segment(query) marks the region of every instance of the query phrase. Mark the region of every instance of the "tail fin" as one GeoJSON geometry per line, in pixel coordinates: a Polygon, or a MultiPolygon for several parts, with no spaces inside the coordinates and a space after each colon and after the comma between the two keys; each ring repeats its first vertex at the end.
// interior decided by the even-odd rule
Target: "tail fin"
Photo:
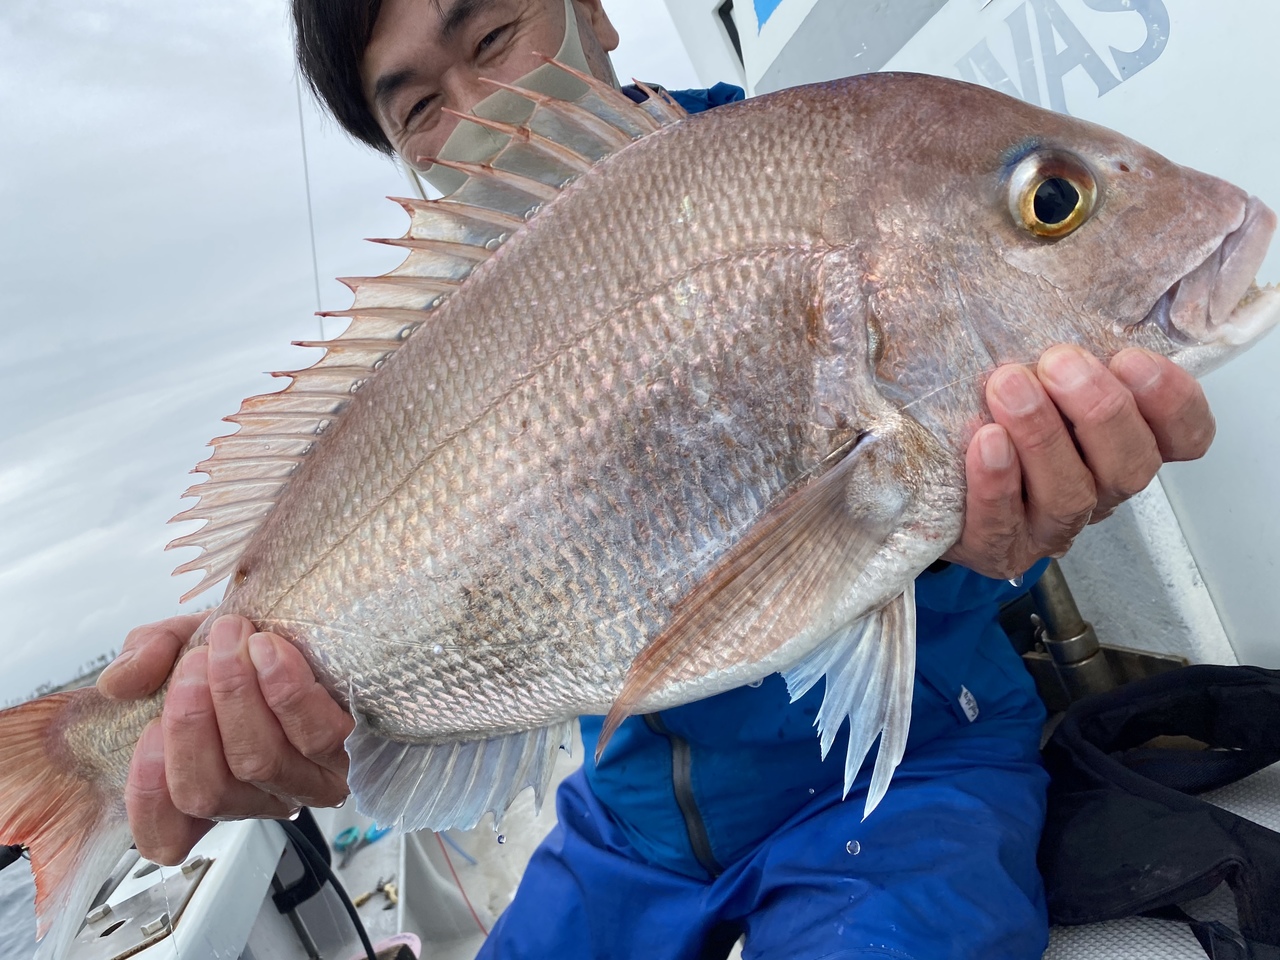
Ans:
{"type": "Polygon", "coordinates": [[[78,760],[64,733],[100,695],[91,689],[52,695],[0,712],[0,843],[24,845],[29,851],[37,889],[38,936],[43,938],[38,957],[60,957],[65,953],[79,929],[95,893],[130,842],[123,796],[92,778],[91,768],[78,760]]]}

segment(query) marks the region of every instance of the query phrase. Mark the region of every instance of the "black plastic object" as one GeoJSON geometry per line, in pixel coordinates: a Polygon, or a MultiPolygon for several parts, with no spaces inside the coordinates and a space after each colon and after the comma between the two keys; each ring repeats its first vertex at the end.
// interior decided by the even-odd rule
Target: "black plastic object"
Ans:
{"type": "Polygon", "coordinates": [[[0,845],[0,869],[3,869],[22,857],[24,849],[21,845],[0,845]]]}
{"type": "MultiPolygon", "coordinates": [[[[367,960],[378,960],[367,931],[344,887],[332,871],[330,850],[308,808],[303,808],[302,814],[293,821],[283,820],[277,821],[285,831],[303,864],[305,876],[312,876],[317,892],[326,880],[332,885],[351,921],[365,952],[367,960]],[[310,830],[300,825],[306,819],[310,820],[310,830]]],[[[290,912],[293,908],[285,909],[281,904],[281,898],[299,884],[295,884],[272,895],[281,914],[290,912]]]]}
{"type": "Polygon", "coordinates": [[[743,54],[740,35],[733,14],[734,4],[733,0],[726,0],[717,7],[717,14],[724,28],[737,57],[740,63],[744,63],[743,54]]]}
{"type": "MultiPolygon", "coordinates": [[[[312,869],[302,849],[296,849],[305,869],[301,878],[273,894],[273,900],[280,914],[291,913],[300,905],[318,894],[322,889],[326,878],[324,872],[318,868],[312,869]]],[[[310,809],[304,806],[293,821],[278,821],[283,825],[287,823],[298,831],[309,841],[315,856],[321,859],[327,868],[332,862],[331,851],[310,809]]],[[[292,831],[285,829],[292,836],[292,831]]]]}
{"type": "MultiPolygon", "coordinates": [[[[1195,797],[1280,762],[1280,672],[1253,667],[1192,666],[1126,685],[1073,704],[1043,751],[1051,777],[1048,819],[1039,854],[1053,923],[1082,924],[1144,914],[1166,917],[1181,903],[1209,894],[1225,881],[1234,895],[1239,919],[1240,956],[1256,960],[1280,959],[1280,834],[1195,797]]],[[[1198,938],[1217,937],[1216,956],[1230,956],[1229,941],[1210,925],[1192,923],[1198,938]]]]}

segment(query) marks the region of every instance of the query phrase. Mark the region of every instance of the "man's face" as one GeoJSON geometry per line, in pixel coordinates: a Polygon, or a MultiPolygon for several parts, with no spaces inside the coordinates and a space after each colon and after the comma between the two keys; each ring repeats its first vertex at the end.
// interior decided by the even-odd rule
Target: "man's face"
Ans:
{"type": "MultiPolygon", "coordinates": [[[[362,63],[362,79],[365,97],[379,124],[398,154],[410,164],[421,166],[420,161],[437,156],[458,121],[442,111],[445,107],[464,113],[495,91],[484,79],[512,83],[541,65],[541,56],[552,56],[559,50],[565,35],[564,0],[384,0],[362,63]]],[[[605,81],[611,77],[606,53],[616,48],[619,37],[603,11],[602,0],[572,0],[583,46],[593,73],[605,81]]]]}

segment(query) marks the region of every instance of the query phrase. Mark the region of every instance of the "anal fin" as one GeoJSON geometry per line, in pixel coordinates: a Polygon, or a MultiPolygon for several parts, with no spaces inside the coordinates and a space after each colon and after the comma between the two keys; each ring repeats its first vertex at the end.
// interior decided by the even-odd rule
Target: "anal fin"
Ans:
{"type": "Polygon", "coordinates": [[[561,747],[569,748],[573,735],[573,722],[567,720],[531,730],[488,739],[431,744],[400,742],[378,735],[357,712],[357,726],[345,743],[351,762],[348,779],[360,812],[382,825],[409,831],[420,830],[472,829],[486,813],[493,812],[496,824],[522,789],[533,787],[536,806],[540,808],[561,747]]]}
{"type": "Polygon", "coordinates": [[[913,580],[903,593],[872,614],[836,632],[807,657],[783,675],[793,702],[806,694],[825,675],[827,688],[815,723],[819,731],[822,755],[825,759],[841,726],[849,719],[850,731],[844,778],[844,795],[848,794],[877,736],[881,740],[863,813],[867,817],[885,796],[893,773],[904,755],[909,730],[914,682],[916,615],[913,580]]]}

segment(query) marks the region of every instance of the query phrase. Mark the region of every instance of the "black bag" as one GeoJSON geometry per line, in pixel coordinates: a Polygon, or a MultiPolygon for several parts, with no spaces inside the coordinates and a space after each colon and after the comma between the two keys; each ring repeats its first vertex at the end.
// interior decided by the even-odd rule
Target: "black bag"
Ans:
{"type": "Polygon", "coordinates": [[[1280,762],[1280,672],[1251,667],[1190,666],[1084,699],[1071,707],[1045,747],[1044,758],[1051,775],[1048,816],[1040,851],[1040,867],[1045,879],[1051,921],[1060,924],[1084,924],[1142,914],[1186,920],[1210,957],[1250,960],[1280,960],[1280,834],[1194,797],[1280,762]],[[1177,905],[1208,894],[1226,882],[1238,908],[1239,934],[1220,923],[1196,923],[1177,905]]]}

